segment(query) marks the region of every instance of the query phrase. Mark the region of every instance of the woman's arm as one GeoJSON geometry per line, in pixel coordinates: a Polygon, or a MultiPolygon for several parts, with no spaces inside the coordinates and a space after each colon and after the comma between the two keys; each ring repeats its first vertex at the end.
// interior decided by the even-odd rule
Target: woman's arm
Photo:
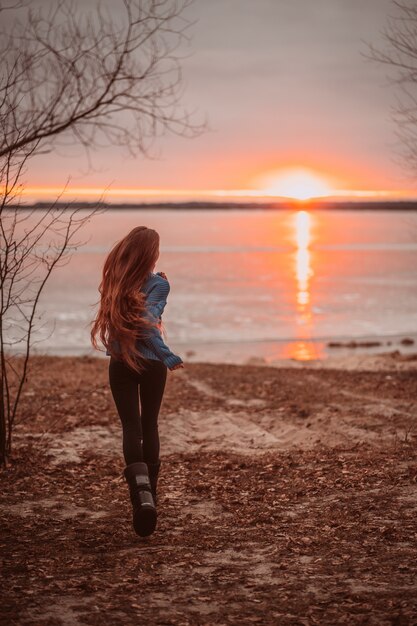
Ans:
{"type": "MultiPolygon", "coordinates": [[[[146,336],[143,339],[144,343],[160,358],[170,370],[175,366],[184,362],[180,357],[173,353],[163,340],[160,330],[155,327],[149,329],[146,336]]],[[[167,299],[170,289],[169,282],[166,279],[158,280],[148,295],[147,302],[147,318],[155,321],[159,320],[164,310],[167,303],[167,299]]]]}

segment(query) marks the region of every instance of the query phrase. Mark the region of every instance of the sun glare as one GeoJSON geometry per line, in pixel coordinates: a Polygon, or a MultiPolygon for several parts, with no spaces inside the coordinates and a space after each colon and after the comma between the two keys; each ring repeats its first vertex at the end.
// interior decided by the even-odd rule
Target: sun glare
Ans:
{"type": "Polygon", "coordinates": [[[307,169],[299,168],[297,169],[287,169],[264,176],[260,181],[265,195],[284,197],[299,200],[305,200],[317,197],[327,196],[331,194],[331,189],[327,181],[322,177],[307,169]]]}

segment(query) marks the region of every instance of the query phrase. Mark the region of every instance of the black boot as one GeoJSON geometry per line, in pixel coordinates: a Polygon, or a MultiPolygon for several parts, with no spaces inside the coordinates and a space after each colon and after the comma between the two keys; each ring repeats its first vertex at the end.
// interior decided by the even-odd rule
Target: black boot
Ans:
{"type": "Polygon", "coordinates": [[[147,464],[143,462],[137,462],[127,466],[124,471],[124,475],[128,484],[133,510],[133,526],[136,533],[143,537],[152,534],[156,527],[157,517],[157,513],[149,479],[147,464]]]}
{"type": "Polygon", "coordinates": [[[157,504],[157,486],[160,467],[161,461],[159,460],[154,463],[147,463],[150,483],[155,505],[157,504]]]}

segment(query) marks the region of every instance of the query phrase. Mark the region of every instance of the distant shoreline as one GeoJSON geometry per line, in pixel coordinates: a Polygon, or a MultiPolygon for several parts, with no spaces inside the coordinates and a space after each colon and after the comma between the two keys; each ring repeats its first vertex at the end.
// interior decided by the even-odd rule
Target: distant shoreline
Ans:
{"type": "Polygon", "coordinates": [[[258,203],[254,202],[219,202],[199,201],[177,202],[128,203],[88,202],[38,202],[30,204],[9,205],[9,209],[21,208],[19,209],[43,210],[53,208],[62,209],[68,207],[82,209],[99,208],[113,210],[214,210],[314,210],[322,210],[391,211],[417,211],[417,201],[406,200],[402,201],[323,201],[313,200],[309,201],[267,202],[258,203]]]}
{"type": "MultiPolygon", "coordinates": [[[[297,338],[271,339],[228,342],[218,342],[192,341],[178,342],[171,340],[171,347],[175,353],[179,354],[186,363],[204,362],[243,365],[247,364],[280,365],[287,367],[316,367],[319,363],[324,367],[330,367],[337,362],[352,359],[361,361],[370,358],[394,360],[398,361],[417,360],[417,333],[400,333],[396,334],[305,338],[303,341],[308,356],[297,356],[297,338]]],[[[55,345],[32,348],[32,355],[40,356],[108,359],[103,352],[97,351],[89,346],[71,346],[55,345]]],[[[13,349],[10,353],[19,354],[19,350],[13,349]]]]}

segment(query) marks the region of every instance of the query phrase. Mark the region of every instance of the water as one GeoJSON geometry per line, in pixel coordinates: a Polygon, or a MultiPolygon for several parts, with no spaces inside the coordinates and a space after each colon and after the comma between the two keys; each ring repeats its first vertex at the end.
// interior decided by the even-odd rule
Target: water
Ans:
{"type": "Polygon", "coordinates": [[[171,290],[164,316],[168,345],[186,360],[243,362],[250,357],[263,357],[268,361],[280,358],[311,359],[342,353],[341,349],[327,347],[329,341],[375,339],[382,343],[372,350],[407,349],[398,343],[402,337],[417,337],[417,213],[397,211],[338,211],[322,210],[306,211],[230,210],[185,210],[112,210],[92,218],[77,239],[90,240],[74,253],[69,263],[53,273],[40,302],[43,315],[35,335],[34,352],[61,354],[98,354],[89,344],[89,327],[95,313],[103,260],[113,244],[135,226],[143,224],[156,229],[161,237],[160,256],[155,271],[165,271],[171,284],[171,290]]]}

